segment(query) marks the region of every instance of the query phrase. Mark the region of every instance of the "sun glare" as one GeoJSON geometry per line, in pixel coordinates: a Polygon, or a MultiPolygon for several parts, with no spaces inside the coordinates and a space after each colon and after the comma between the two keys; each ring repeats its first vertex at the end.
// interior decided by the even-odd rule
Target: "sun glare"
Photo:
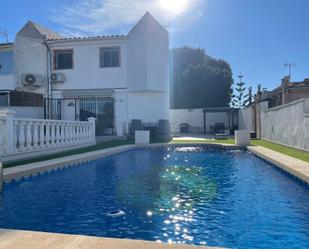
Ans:
{"type": "Polygon", "coordinates": [[[159,0],[161,7],[166,10],[169,11],[174,14],[177,14],[184,11],[186,8],[189,2],[189,0],[159,0]]]}

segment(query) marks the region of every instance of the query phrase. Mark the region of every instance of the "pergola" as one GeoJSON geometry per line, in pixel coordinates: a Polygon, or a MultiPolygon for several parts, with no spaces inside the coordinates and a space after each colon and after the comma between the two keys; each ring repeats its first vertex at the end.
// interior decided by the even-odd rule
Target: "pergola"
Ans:
{"type": "Polygon", "coordinates": [[[206,134],[206,125],[207,113],[225,113],[228,115],[229,121],[229,129],[237,128],[238,126],[238,112],[239,108],[225,107],[217,107],[215,108],[204,108],[203,111],[203,121],[204,125],[203,126],[204,134],[206,134]]]}

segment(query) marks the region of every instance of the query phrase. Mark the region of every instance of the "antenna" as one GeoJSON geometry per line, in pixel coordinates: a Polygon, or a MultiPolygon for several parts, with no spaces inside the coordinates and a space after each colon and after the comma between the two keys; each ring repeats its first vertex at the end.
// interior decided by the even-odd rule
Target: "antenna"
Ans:
{"type": "Polygon", "coordinates": [[[295,63],[285,63],[284,66],[287,67],[288,67],[288,71],[289,73],[288,75],[291,79],[291,69],[292,67],[296,67],[298,65],[295,63]]]}

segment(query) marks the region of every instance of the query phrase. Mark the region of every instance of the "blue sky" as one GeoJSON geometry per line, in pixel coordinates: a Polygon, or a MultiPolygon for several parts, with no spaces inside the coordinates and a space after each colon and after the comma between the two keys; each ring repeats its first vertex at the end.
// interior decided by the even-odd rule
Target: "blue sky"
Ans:
{"type": "Polygon", "coordinates": [[[18,31],[28,20],[32,20],[44,26],[67,35],[125,34],[143,14],[147,9],[171,31],[171,46],[175,47],[187,45],[205,48],[206,52],[213,57],[227,60],[231,65],[235,78],[240,72],[245,75],[245,82],[255,87],[259,82],[264,87],[271,89],[279,84],[281,78],[289,71],[282,65],[288,62],[297,63],[292,72],[292,80],[299,81],[309,76],[309,23],[308,19],[309,1],[305,0],[177,0],[187,2],[185,8],[170,10],[162,7],[162,0],[46,0],[42,1],[34,0],[22,1],[18,0],[2,1],[0,12],[0,29],[8,30],[10,40],[14,39],[14,32],[18,31]]]}

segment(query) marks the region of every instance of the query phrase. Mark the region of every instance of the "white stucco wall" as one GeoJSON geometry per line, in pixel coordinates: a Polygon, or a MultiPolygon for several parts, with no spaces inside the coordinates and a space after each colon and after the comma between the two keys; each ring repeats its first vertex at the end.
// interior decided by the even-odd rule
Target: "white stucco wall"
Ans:
{"type": "Polygon", "coordinates": [[[290,103],[261,112],[261,135],[263,139],[309,151],[309,99],[304,99],[296,101],[290,103]]]}
{"type": "Polygon", "coordinates": [[[42,39],[37,38],[33,37],[25,36],[18,34],[15,40],[15,52],[14,54],[16,87],[20,88],[24,88],[22,82],[22,74],[25,73],[37,74],[43,76],[43,86],[39,88],[33,89],[29,89],[25,88],[24,90],[30,91],[43,94],[46,92],[47,74],[47,50],[44,44],[42,39]]]}
{"type": "Polygon", "coordinates": [[[24,118],[39,119],[43,119],[44,117],[44,111],[43,107],[34,107],[14,106],[10,106],[9,109],[14,111],[16,112],[14,115],[15,118],[24,118]]]}
{"type": "Polygon", "coordinates": [[[112,39],[89,40],[81,41],[80,40],[74,41],[48,42],[52,50],[57,49],[73,49],[73,69],[59,70],[53,70],[53,72],[62,73],[65,75],[65,81],[62,83],[58,83],[54,86],[57,90],[72,89],[92,89],[115,88],[121,88],[126,87],[126,38],[116,38],[112,39]],[[120,47],[121,54],[120,57],[120,67],[100,68],[100,48],[104,47],[120,47]]]}
{"type": "Polygon", "coordinates": [[[151,123],[158,122],[159,119],[169,119],[169,80],[168,75],[169,61],[168,57],[169,53],[169,36],[167,31],[148,13],[147,13],[128,34],[127,47],[127,77],[128,103],[128,119],[140,119],[145,123],[151,123]]]}
{"type": "Polygon", "coordinates": [[[2,89],[9,90],[14,90],[15,88],[15,78],[13,74],[9,74],[5,75],[0,75],[0,90],[4,90],[2,89]]]}
{"type": "Polygon", "coordinates": [[[168,108],[169,102],[168,98],[165,93],[155,92],[139,92],[137,93],[128,93],[128,118],[130,122],[133,119],[141,119],[145,123],[151,123],[158,122],[159,119],[169,119],[169,110],[168,108]]]}
{"type": "Polygon", "coordinates": [[[166,92],[168,89],[168,76],[169,36],[167,30],[162,27],[150,14],[146,14],[134,28],[129,32],[127,44],[127,84],[129,92],[146,91],[157,91],[166,92]]]}
{"type": "Polygon", "coordinates": [[[117,135],[123,136],[121,135],[127,134],[128,130],[128,122],[129,124],[128,117],[128,100],[126,91],[120,90],[116,90],[114,94],[114,104],[115,122],[115,126],[117,135]]]}
{"type": "Polygon", "coordinates": [[[245,130],[254,131],[253,116],[254,116],[253,112],[253,108],[251,107],[247,107],[239,109],[238,114],[238,119],[239,130],[245,130]]]}
{"type": "MultiPolygon", "coordinates": [[[[189,129],[191,133],[192,132],[200,133],[204,132],[204,126],[203,111],[202,107],[197,109],[171,109],[170,112],[171,131],[174,132],[180,132],[180,127],[178,126],[182,123],[188,123],[190,127],[189,129]]],[[[209,112],[207,113],[206,114],[206,132],[210,132],[210,127],[211,125],[215,125],[215,123],[224,123],[225,127],[229,127],[229,118],[227,114],[228,113],[220,112],[209,112]]]]}

